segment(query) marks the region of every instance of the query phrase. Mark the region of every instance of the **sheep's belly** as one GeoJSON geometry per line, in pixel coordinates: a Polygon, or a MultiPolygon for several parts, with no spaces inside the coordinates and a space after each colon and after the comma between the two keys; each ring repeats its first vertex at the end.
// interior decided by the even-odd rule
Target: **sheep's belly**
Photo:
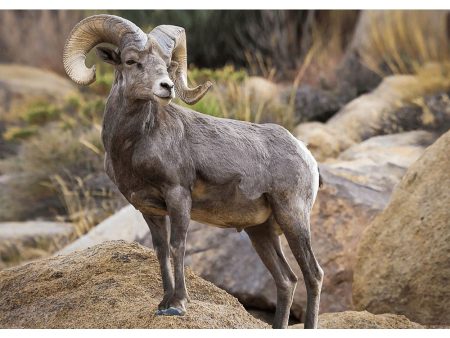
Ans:
{"type": "Polygon", "coordinates": [[[254,199],[248,199],[235,184],[218,186],[205,184],[197,181],[194,187],[192,195],[192,201],[191,218],[202,223],[207,223],[214,226],[223,227],[234,227],[240,229],[247,227],[264,223],[269,217],[272,211],[268,202],[264,195],[254,199]]]}
{"type": "MultiPolygon", "coordinates": [[[[272,211],[266,198],[262,193],[257,199],[249,199],[240,190],[237,184],[213,185],[197,181],[192,192],[192,196],[191,219],[204,223],[219,227],[243,229],[247,227],[264,223],[271,216],[272,211]]],[[[160,199],[159,194],[157,189],[148,188],[131,193],[129,199],[132,205],[143,213],[149,215],[167,215],[167,209],[164,201],[160,199]]]]}
{"type": "Polygon", "coordinates": [[[264,223],[269,217],[271,213],[271,210],[265,199],[259,197],[259,199],[238,204],[231,201],[228,203],[214,203],[214,201],[197,203],[193,200],[193,206],[191,212],[191,218],[199,222],[208,224],[219,227],[234,227],[238,229],[242,229],[246,227],[264,223]]]}

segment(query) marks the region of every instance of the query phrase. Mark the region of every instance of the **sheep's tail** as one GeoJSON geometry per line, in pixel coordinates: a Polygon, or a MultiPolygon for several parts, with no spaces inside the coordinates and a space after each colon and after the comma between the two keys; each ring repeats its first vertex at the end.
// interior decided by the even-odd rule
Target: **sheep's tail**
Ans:
{"type": "Polygon", "coordinates": [[[319,175],[319,188],[322,188],[323,184],[323,179],[321,174],[320,171],[319,167],[317,167],[319,175]]]}

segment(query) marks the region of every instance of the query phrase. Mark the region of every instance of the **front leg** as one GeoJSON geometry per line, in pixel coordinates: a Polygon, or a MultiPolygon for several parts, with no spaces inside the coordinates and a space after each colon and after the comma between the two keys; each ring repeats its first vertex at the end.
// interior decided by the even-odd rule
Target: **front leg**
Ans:
{"type": "Polygon", "coordinates": [[[184,266],[184,258],[187,232],[190,221],[191,203],[191,195],[189,190],[179,186],[168,190],[165,196],[165,200],[171,225],[170,234],[170,246],[174,267],[175,285],[172,297],[169,300],[167,309],[160,311],[160,314],[169,315],[184,315],[186,312],[186,304],[188,299],[188,295],[185,283],[184,266]]]}
{"type": "Polygon", "coordinates": [[[164,294],[163,298],[158,307],[158,311],[166,309],[169,307],[169,300],[173,294],[174,286],[173,276],[171,271],[170,258],[169,235],[169,230],[168,223],[165,216],[155,216],[143,215],[145,220],[147,223],[151,232],[153,247],[156,253],[159,262],[162,279],[164,294]]]}

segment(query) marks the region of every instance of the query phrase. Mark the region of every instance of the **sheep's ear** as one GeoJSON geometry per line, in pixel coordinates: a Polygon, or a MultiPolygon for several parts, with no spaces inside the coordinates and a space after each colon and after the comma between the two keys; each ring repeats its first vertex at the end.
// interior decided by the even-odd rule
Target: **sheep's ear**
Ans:
{"type": "Polygon", "coordinates": [[[96,48],[96,52],[99,58],[101,58],[104,62],[109,63],[113,65],[118,65],[121,63],[121,59],[119,53],[110,48],[100,46],[96,48]]]}

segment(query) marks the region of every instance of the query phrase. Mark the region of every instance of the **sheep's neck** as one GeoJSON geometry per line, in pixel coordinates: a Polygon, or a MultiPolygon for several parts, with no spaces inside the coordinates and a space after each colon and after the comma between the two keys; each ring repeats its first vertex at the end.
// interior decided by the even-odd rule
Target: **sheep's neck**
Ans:
{"type": "Polygon", "coordinates": [[[141,178],[135,176],[132,166],[132,157],[137,144],[143,137],[143,133],[149,133],[155,126],[160,106],[149,101],[143,101],[127,102],[119,97],[110,96],[107,103],[103,124],[104,128],[102,134],[105,150],[110,159],[116,181],[121,192],[126,196],[129,189],[133,190],[135,185],[141,185],[141,178]]]}
{"type": "Polygon", "coordinates": [[[109,154],[114,145],[112,139],[116,139],[115,144],[120,140],[132,139],[138,137],[141,133],[144,127],[148,129],[154,125],[154,121],[158,112],[158,105],[149,101],[129,101],[125,99],[118,87],[114,86],[111,91],[111,93],[107,100],[103,122],[102,138],[105,150],[109,154]]]}

